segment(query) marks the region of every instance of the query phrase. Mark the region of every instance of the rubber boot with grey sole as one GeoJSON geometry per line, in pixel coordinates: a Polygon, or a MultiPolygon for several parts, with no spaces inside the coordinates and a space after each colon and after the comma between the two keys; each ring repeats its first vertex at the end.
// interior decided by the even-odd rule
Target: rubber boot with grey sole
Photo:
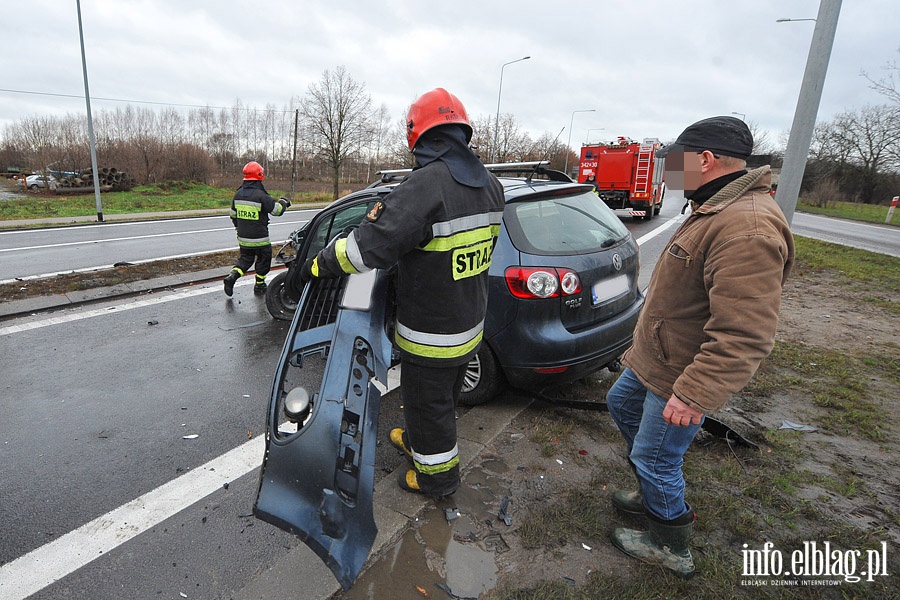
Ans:
{"type": "Polygon", "coordinates": [[[641,531],[625,528],[616,528],[611,535],[613,544],[627,554],[649,564],[659,565],[686,579],[693,576],[695,568],[689,547],[694,518],[693,512],[689,512],[684,516],[672,521],[661,522],[648,514],[649,531],[641,531]]]}

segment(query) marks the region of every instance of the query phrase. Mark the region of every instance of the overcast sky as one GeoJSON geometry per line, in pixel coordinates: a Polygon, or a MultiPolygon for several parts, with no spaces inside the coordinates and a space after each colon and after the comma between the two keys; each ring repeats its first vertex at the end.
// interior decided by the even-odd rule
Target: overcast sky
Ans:
{"type": "MultiPolygon", "coordinates": [[[[584,140],[613,139],[616,135],[672,141],[685,126],[708,115],[741,113],[777,142],[791,124],[815,22],[775,23],[778,18],[816,18],[819,0],[766,0],[520,1],[460,0],[445,3],[420,0],[343,1],[301,0],[81,0],[81,10],[93,111],[126,106],[103,98],[186,105],[233,106],[238,99],[246,106],[285,108],[324,73],[342,64],[352,78],[364,84],[376,109],[384,103],[394,121],[400,121],[413,98],[437,86],[444,87],[459,96],[472,118],[496,115],[502,65],[528,55],[532,58],[504,67],[500,112],[512,114],[522,128],[534,137],[566,129],[559,139],[577,148],[584,140]]],[[[0,130],[23,117],[85,113],[76,0],[11,0],[6,0],[0,31],[4,55],[0,99],[0,130]]],[[[900,9],[896,0],[848,0],[843,3],[818,119],[826,121],[842,110],[886,102],[859,73],[863,70],[880,79],[888,62],[900,59],[900,9]]]]}

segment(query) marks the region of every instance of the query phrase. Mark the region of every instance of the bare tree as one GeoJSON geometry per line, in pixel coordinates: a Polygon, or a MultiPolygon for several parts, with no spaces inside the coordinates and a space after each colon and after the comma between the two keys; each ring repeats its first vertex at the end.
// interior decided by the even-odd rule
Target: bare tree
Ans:
{"type": "Polygon", "coordinates": [[[752,155],[757,155],[772,154],[775,150],[774,146],[769,139],[769,132],[765,130],[762,130],[756,122],[751,121],[746,123],[751,132],[753,139],[752,155]]]}
{"type": "Polygon", "coordinates": [[[858,110],[846,111],[838,115],[831,121],[817,125],[811,150],[821,176],[835,179],[851,197],[855,197],[864,202],[877,202],[884,189],[879,191],[880,183],[887,172],[897,170],[900,164],[897,158],[897,149],[900,144],[900,107],[881,105],[864,107],[858,110]]]}
{"type": "Polygon", "coordinates": [[[391,121],[388,109],[386,104],[382,104],[374,114],[371,126],[369,146],[369,158],[367,166],[366,180],[370,180],[373,167],[376,171],[382,167],[382,157],[383,149],[386,144],[386,140],[389,134],[391,121]]]}
{"type": "MultiPolygon", "coordinates": [[[[881,68],[887,72],[887,76],[876,81],[872,79],[864,70],[861,74],[870,82],[870,88],[878,92],[883,95],[894,103],[900,105],[900,63],[893,61],[889,61],[881,68]]],[[[896,50],[900,53],[900,47],[896,50]]]]}
{"type": "Polygon", "coordinates": [[[366,92],[364,84],[356,81],[348,74],[344,66],[339,66],[333,71],[325,70],[319,82],[310,85],[306,96],[301,100],[301,110],[313,144],[316,149],[325,159],[332,171],[333,197],[338,199],[340,174],[345,160],[365,142],[369,127],[369,119],[371,99],[366,92]]]}

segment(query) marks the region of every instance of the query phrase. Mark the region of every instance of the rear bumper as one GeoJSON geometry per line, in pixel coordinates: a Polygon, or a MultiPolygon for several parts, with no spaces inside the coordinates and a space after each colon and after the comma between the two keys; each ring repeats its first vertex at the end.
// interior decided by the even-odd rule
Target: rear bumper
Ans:
{"type": "Polygon", "coordinates": [[[496,355],[507,380],[512,387],[537,391],[581,378],[604,367],[615,360],[631,345],[633,333],[644,299],[642,295],[633,304],[613,318],[606,320],[589,329],[575,333],[569,332],[558,321],[531,328],[516,327],[508,328],[487,340],[489,345],[496,355]],[[545,372],[556,369],[560,372],[545,372]]]}
{"type": "Polygon", "coordinates": [[[613,211],[617,216],[622,217],[646,217],[649,208],[635,208],[633,209],[617,209],[613,211]]]}

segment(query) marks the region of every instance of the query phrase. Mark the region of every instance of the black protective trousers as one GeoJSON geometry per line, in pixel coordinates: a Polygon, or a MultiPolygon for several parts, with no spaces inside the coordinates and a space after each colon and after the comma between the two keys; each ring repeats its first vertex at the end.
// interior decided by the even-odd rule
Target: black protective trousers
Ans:
{"type": "Polygon", "coordinates": [[[255,262],[256,284],[264,283],[267,274],[270,271],[273,253],[271,245],[264,245],[266,246],[252,247],[240,246],[240,256],[235,263],[234,268],[240,270],[241,274],[246,274],[255,262]]]}
{"type": "Polygon", "coordinates": [[[407,434],[413,454],[418,484],[423,493],[435,497],[446,496],[456,491],[460,483],[460,475],[457,442],[456,407],[464,380],[467,365],[437,368],[424,366],[405,361],[401,365],[401,399],[403,403],[407,434]]]}

